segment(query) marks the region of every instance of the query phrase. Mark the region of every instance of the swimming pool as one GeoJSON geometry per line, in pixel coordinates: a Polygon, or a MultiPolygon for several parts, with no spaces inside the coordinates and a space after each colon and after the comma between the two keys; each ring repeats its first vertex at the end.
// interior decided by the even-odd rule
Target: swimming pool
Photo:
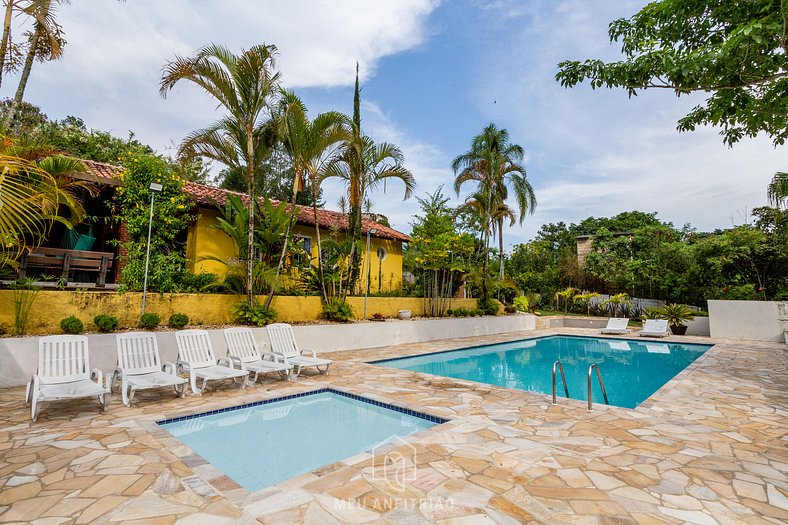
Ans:
{"type": "MultiPolygon", "coordinates": [[[[555,361],[560,360],[565,372],[570,398],[587,400],[587,375],[590,364],[597,363],[601,372],[610,404],[628,408],[636,407],[705,352],[711,345],[601,338],[570,336],[548,336],[546,337],[442,352],[412,357],[382,360],[373,363],[384,366],[485,383],[505,387],[551,394],[552,388],[552,368],[555,361]]],[[[604,402],[597,379],[593,377],[592,398],[595,403],[604,402]]],[[[559,376],[556,388],[559,396],[565,395],[559,376]]]]}
{"type": "Polygon", "coordinates": [[[441,418],[388,405],[350,394],[329,389],[316,391],[193,415],[161,421],[158,424],[248,491],[254,491],[311,471],[328,464],[371,450],[395,437],[402,438],[444,422],[441,418]]]}

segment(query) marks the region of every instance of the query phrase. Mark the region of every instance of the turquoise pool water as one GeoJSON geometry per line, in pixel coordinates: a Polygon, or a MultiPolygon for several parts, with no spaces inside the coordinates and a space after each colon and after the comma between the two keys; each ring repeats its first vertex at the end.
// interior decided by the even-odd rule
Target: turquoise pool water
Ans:
{"type": "MultiPolygon", "coordinates": [[[[379,365],[548,394],[552,393],[552,367],[555,360],[560,360],[565,372],[570,398],[587,400],[587,374],[589,366],[595,363],[599,365],[610,404],[621,407],[634,408],[703,354],[711,345],[681,344],[647,340],[632,340],[563,336],[547,337],[390,360],[376,361],[379,365]]],[[[592,395],[594,403],[604,402],[594,373],[592,395]]],[[[559,396],[565,396],[558,372],[557,391],[559,396]]]]}
{"type": "Polygon", "coordinates": [[[394,436],[405,437],[445,421],[439,418],[394,407],[341,392],[326,389],[320,391],[271,400],[242,407],[237,407],[158,422],[162,427],[248,491],[255,491],[371,449],[388,441],[394,436]]]}

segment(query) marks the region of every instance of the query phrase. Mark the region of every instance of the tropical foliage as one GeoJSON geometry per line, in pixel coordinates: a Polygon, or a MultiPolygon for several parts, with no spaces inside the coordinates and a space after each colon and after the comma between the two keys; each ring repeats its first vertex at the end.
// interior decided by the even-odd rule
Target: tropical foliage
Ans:
{"type": "Polygon", "coordinates": [[[678,122],[679,131],[690,131],[705,125],[721,126],[724,142],[731,145],[742,139],[764,133],[772,139],[775,145],[784,144],[788,136],[788,16],[783,0],[659,0],[648,4],[632,17],[613,21],[609,27],[610,42],[620,41],[625,60],[606,63],[602,60],[562,61],[556,78],[563,86],[571,87],[588,80],[592,88],[623,87],[630,97],[645,89],[669,89],[679,96],[695,92],[703,92],[711,95],[678,122]]]}
{"type": "MultiPolygon", "coordinates": [[[[212,97],[225,112],[224,116],[208,127],[193,132],[184,139],[179,148],[179,155],[187,159],[198,157],[207,158],[221,163],[230,168],[241,170],[246,174],[248,196],[252,203],[256,200],[255,174],[267,155],[274,141],[274,132],[271,125],[270,109],[278,89],[279,74],[275,69],[276,46],[270,45],[257,45],[236,55],[223,46],[212,44],[203,48],[192,58],[179,57],[165,65],[159,92],[164,98],[176,84],[182,81],[194,83],[212,97]]],[[[248,253],[252,253],[254,241],[255,206],[249,207],[247,248],[248,253]]],[[[247,258],[247,283],[253,282],[253,259],[247,258]]],[[[247,298],[250,308],[255,303],[252,286],[247,288],[247,298]]]]}

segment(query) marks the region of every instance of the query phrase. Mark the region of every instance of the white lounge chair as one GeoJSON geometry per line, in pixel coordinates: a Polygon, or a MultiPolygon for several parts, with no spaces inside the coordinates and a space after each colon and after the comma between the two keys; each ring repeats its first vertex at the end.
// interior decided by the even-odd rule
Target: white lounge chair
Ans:
{"type": "Polygon", "coordinates": [[[657,337],[665,337],[670,335],[668,328],[668,321],[664,319],[646,319],[644,322],[644,326],[642,330],[638,332],[640,336],[657,337]]]}
{"type": "Polygon", "coordinates": [[[270,352],[262,352],[255,341],[253,333],[250,328],[236,327],[223,330],[227,348],[227,354],[235,367],[245,371],[249,374],[248,384],[252,385],[256,383],[258,376],[273,372],[278,373],[283,380],[288,378],[293,369],[293,365],[285,363],[277,354],[270,352]]]}
{"type": "Polygon", "coordinates": [[[26,393],[26,404],[31,405],[31,420],[36,421],[42,402],[94,397],[98,399],[102,412],[108,405],[111,391],[105,387],[103,373],[97,369],[90,370],[88,340],[86,336],[70,335],[39,337],[38,367],[27,386],[26,393]]]}
{"type": "Polygon", "coordinates": [[[182,330],[175,333],[178,350],[178,365],[179,371],[189,372],[191,390],[200,396],[207,386],[208,381],[214,381],[230,379],[237,383],[240,381],[240,388],[245,388],[247,372],[233,368],[229,356],[216,359],[207,330],[182,330]],[[202,386],[198,387],[197,380],[202,378],[202,386]]]}
{"type": "Polygon", "coordinates": [[[273,353],[281,357],[286,364],[290,364],[294,366],[294,373],[296,378],[304,368],[315,367],[322,374],[327,374],[333,361],[321,358],[317,358],[314,350],[300,350],[293,333],[291,325],[284,323],[275,323],[267,326],[267,329],[271,343],[273,353]],[[305,354],[311,354],[311,356],[303,355],[305,354]]]}
{"type": "Polygon", "coordinates": [[[173,387],[177,396],[185,397],[188,380],[178,376],[176,365],[170,362],[162,362],[160,357],[155,334],[150,332],[130,332],[116,335],[117,367],[113,374],[110,389],[114,390],[117,380],[121,379],[121,392],[124,405],[129,407],[136,391],[157,388],[173,387]]]}
{"type": "Polygon", "coordinates": [[[628,333],[631,331],[627,328],[629,320],[628,318],[609,318],[607,324],[605,328],[600,329],[600,333],[605,334],[623,334],[628,333]]]}

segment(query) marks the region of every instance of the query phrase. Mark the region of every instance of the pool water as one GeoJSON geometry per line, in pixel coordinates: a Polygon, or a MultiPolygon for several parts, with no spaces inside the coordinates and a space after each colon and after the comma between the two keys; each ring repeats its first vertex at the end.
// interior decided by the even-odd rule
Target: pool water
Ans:
{"type": "MultiPolygon", "coordinates": [[[[566,376],[570,398],[587,400],[587,375],[590,364],[598,364],[610,404],[621,407],[634,408],[650,396],[705,352],[711,345],[681,344],[647,340],[640,341],[619,339],[566,336],[547,337],[464,349],[412,357],[378,361],[379,365],[548,394],[552,393],[552,368],[555,361],[560,359],[566,376]]],[[[592,398],[595,403],[604,402],[595,373],[592,379],[592,398]]],[[[557,371],[557,394],[564,397],[563,384],[557,371]]]]}
{"type": "Polygon", "coordinates": [[[301,394],[242,407],[233,407],[224,411],[159,422],[162,427],[248,491],[255,491],[371,449],[387,442],[394,437],[405,437],[443,422],[440,418],[416,413],[333,390],[322,390],[314,393],[301,394]]]}

